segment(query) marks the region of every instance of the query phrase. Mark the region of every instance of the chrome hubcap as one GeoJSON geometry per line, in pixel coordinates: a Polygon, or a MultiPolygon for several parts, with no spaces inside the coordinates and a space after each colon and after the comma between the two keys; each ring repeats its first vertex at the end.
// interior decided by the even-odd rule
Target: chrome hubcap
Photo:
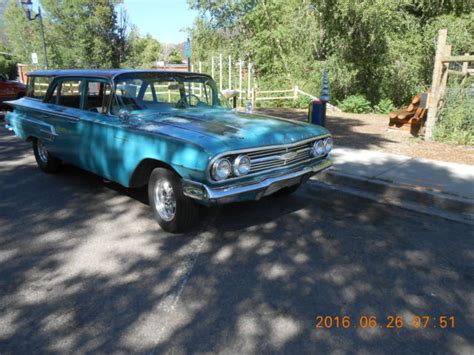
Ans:
{"type": "Polygon", "coordinates": [[[48,152],[46,148],[43,143],[39,140],[38,140],[37,144],[37,148],[39,157],[42,162],[47,163],[48,159],[48,152]]]}
{"type": "Polygon", "coordinates": [[[158,213],[162,219],[166,221],[170,221],[174,218],[176,211],[176,200],[173,188],[169,182],[165,180],[159,180],[156,184],[154,190],[154,195],[155,203],[158,213]]]}

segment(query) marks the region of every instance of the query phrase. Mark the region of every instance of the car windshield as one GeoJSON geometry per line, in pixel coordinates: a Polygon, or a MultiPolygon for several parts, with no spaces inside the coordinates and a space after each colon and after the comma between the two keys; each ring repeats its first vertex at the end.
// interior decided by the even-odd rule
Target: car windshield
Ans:
{"type": "Polygon", "coordinates": [[[213,109],[224,108],[230,108],[226,100],[220,99],[218,93],[215,82],[207,76],[203,75],[183,73],[182,74],[170,73],[135,73],[118,76],[115,81],[115,96],[111,108],[111,113],[117,115],[120,110],[126,109],[130,114],[144,114],[147,112],[165,111],[178,109],[201,108],[213,109]]]}

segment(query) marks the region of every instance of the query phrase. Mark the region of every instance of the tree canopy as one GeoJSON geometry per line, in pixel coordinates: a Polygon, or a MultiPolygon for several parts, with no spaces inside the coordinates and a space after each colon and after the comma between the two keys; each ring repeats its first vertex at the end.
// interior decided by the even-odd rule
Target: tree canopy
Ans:
{"type": "Polygon", "coordinates": [[[327,67],[330,73],[332,95],[337,99],[356,94],[365,95],[373,104],[387,97],[397,104],[403,103],[430,82],[437,30],[447,27],[454,53],[472,52],[474,48],[474,6],[472,2],[460,0],[374,0],[363,1],[341,0],[253,0],[232,1],[227,0],[188,0],[189,6],[201,14],[191,29],[193,56],[199,60],[208,61],[210,56],[220,53],[253,62],[258,81],[267,87],[298,85],[313,93],[319,93],[322,68],[327,67]]]}

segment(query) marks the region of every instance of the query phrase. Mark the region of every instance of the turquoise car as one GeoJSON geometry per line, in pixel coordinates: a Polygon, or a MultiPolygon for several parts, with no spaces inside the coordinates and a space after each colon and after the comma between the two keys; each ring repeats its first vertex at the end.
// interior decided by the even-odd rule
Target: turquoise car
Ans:
{"type": "Polygon", "coordinates": [[[330,133],[323,127],[285,119],[235,111],[219,93],[211,76],[196,73],[141,70],[50,70],[33,72],[29,76],[26,97],[7,103],[15,109],[6,116],[6,127],[22,140],[31,141],[37,164],[45,173],[57,173],[63,163],[71,164],[128,187],[148,186],[149,203],[160,226],[169,232],[181,232],[197,221],[199,206],[253,200],[278,192],[292,193],[312,175],[331,166],[329,155],[333,145],[330,133]]]}

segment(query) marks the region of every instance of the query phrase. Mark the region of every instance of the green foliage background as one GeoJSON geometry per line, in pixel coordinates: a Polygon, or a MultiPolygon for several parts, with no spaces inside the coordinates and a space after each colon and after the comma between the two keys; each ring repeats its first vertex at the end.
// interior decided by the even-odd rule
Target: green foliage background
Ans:
{"type": "Polygon", "coordinates": [[[256,71],[257,83],[266,90],[277,88],[288,88],[296,84],[305,91],[315,94],[319,94],[322,68],[327,67],[330,74],[331,92],[333,99],[340,101],[351,95],[361,95],[369,101],[371,106],[379,104],[384,99],[388,99],[397,106],[401,106],[426,87],[431,78],[437,33],[440,28],[448,27],[448,36],[454,53],[474,52],[474,6],[472,1],[458,0],[369,0],[363,1],[341,0],[247,0],[238,1],[218,0],[188,0],[189,6],[199,11],[200,16],[190,30],[193,58],[210,64],[210,57],[221,53],[253,63],[256,71]]]}

